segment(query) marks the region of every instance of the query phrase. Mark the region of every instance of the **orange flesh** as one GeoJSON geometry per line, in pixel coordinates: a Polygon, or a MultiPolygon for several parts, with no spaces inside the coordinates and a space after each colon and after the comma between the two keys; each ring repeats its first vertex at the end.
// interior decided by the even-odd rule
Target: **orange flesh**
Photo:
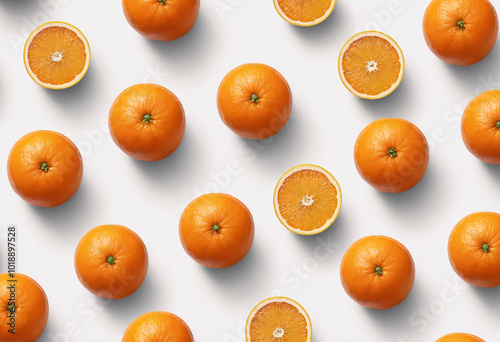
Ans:
{"type": "Polygon", "coordinates": [[[327,221],[333,217],[338,206],[338,191],[334,184],[332,184],[329,178],[319,171],[313,170],[301,170],[292,174],[285,179],[279,190],[277,199],[279,207],[279,211],[281,215],[291,227],[305,231],[311,231],[322,227],[327,221]],[[309,202],[312,198],[312,203],[309,202]]]}
{"type": "Polygon", "coordinates": [[[70,82],[80,75],[84,69],[88,57],[86,51],[84,42],[78,37],[76,33],[69,29],[64,27],[48,27],[36,34],[29,46],[28,55],[29,68],[38,78],[41,82],[56,85],[62,85],[70,82]]]}
{"type": "Polygon", "coordinates": [[[295,21],[308,22],[314,21],[324,16],[331,6],[333,0],[277,0],[277,4],[285,15],[290,19],[295,21]]]}
{"type": "Polygon", "coordinates": [[[396,49],[385,39],[375,36],[366,36],[358,39],[351,43],[345,52],[342,61],[342,67],[344,76],[346,80],[357,93],[369,95],[378,95],[390,89],[392,85],[398,81],[399,76],[402,66],[400,61],[400,57],[396,49]],[[375,65],[376,69],[372,69],[375,65]]]}
{"type": "Polygon", "coordinates": [[[309,333],[306,318],[301,314],[297,308],[290,304],[283,302],[273,302],[264,306],[256,313],[251,322],[249,334],[252,342],[304,342],[308,341],[309,333]]]}

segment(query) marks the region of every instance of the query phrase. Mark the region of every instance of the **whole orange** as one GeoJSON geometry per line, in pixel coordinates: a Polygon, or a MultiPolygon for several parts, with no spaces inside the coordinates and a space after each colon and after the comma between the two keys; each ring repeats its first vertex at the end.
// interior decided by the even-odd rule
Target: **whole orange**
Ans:
{"type": "Polygon", "coordinates": [[[107,299],[120,299],[128,296],[135,292],[142,284],[146,276],[148,268],[148,253],[142,240],[135,232],[123,226],[117,225],[102,225],[94,228],[85,234],[78,244],[75,254],[75,268],[78,278],[84,287],[96,296],[107,299]]]}
{"type": "Polygon", "coordinates": [[[112,138],[119,148],[132,158],[145,161],[155,161],[165,158],[175,151],[182,141],[185,130],[185,118],[183,106],[176,96],[166,88],[153,84],[137,84],[126,89],[117,97],[111,107],[109,115],[109,127],[112,138]]]}
{"type": "Polygon", "coordinates": [[[75,144],[65,136],[53,131],[41,130],[27,134],[17,141],[11,150],[8,159],[8,175],[12,188],[25,201],[33,205],[43,207],[53,207],[65,203],[74,195],[80,186],[83,174],[83,162],[79,151],[75,144]]]}
{"type": "Polygon", "coordinates": [[[489,90],[478,95],[468,104],[463,114],[461,127],[462,137],[466,147],[472,154],[485,163],[494,164],[500,164],[500,90],[489,90]]]}
{"type": "Polygon", "coordinates": [[[187,254],[201,265],[212,268],[227,268],[237,263],[244,258],[251,248],[254,238],[254,224],[252,215],[246,206],[236,198],[227,194],[220,193],[204,194],[192,201],[184,210],[180,218],[179,231],[181,242],[187,254]]]}
{"type": "Polygon", "coordinates": [[[432,0],[427,8],[423,20],[423,29],[425,41],[432,52],[440,59],[448,64],[459,65],[470,65],[481,61],[492,49],[496,41],[498,33],[498,21],[497,14],[492,4],[487,0],[432,0]]]}
{"type": "Polygon", "coordinates": [[[34,342],[41,336],[46,326],[49,313],[49,307],[47,298],[45,292],[39,284],[28,276],[18,273],[11,274],[5,273],[0,275],[0,341],[19,342],[34,342]]]}
{"type": "Polygon", "coordinates": [[[174,40],[183,36],[194,26],[198,16],[200,5],[200,0],[122,0],[122,4],[125,16],[130,25],[138,32],[145,37],[152,40],[167,41],[174,40]]]}
{"type": "Polygon", "coordinates": [[[195,342],[191,331],[188,325],[180,318],[172,313],[164,312],[150,312],[140,316],[131,323],[127,328],[122,338],[122,342],[134,342],[157,341],[180,342],[195,342]]]}
{"type": "Polygon", "coordinates": [[[427,141],[423,133],[413,124],[406,120],[393,118],[377,119],[368,125],[359,135],[355,143],[354,156],[356,168],[363,179],[374,188],[383,192],[398,193],[411,189],[422,179],[427,169],[429,158],[429,151],[427,141]]]}
{"type": "Polygon", "coordinates": [[[412,257],[408,250],[400,243],[394,239],[384,236],[367,236],[357,241],[351,245],[344,255],[341,264],[341,278],[342,284],[347,294],[360,305],[373,309],[386,309],[396,306],[406,298],[411,291],[415,277],[415,269],[412,257]]]}
{"type": "Polygon", "coordinates": [[[485,342],[484,340],[474,335],[465,333],[452,333],[444,336],[438,339],[436,342],[485,342]]]}
{"type": "Polygon", "coordinates": [[[235,133],[243,138],[254,139],[264,139],[276,134],[286,125],[292,110],[292,94],[286,79],[277,71],[268,65],[252,63],[239,66],[232,70],[224,77],[219,86],[217,96],[217,102],[219,114],[223,122],[235,133]]]}
{"type": "Polygon", "coordinates": [[[500,285],[500,214],[492,212],[479,212],[468,215],[464,218],[455,226],[450,235],[448,245],[448,252],[451,265],[457,274],[466,282],[473,286],[490,288],[500,285]]]}

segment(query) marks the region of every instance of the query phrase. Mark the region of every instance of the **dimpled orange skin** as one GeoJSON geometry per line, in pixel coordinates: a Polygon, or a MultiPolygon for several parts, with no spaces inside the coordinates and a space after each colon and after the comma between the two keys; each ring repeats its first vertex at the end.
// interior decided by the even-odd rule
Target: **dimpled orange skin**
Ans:
{"type": "Polygon", "coordinates": [[[172,313],[164,312],[151,312],[143,315],[134,320],[127,328],[122,338],[122,342],[136,342],[157,341],[180,342],[195,342],[191,331],[188,325],[180,318],[172,313]]]}
{"type": "Polygon", "coordinates": [[[0,341],[21,342],[34,342],[41,336],[46,326],[48,318],[49,312],[48,300],[44,291],[38,283],[29,277],[20,273],[16,273],[14,278],[10,277],[8,273],[0,274],[0,341]],[[15,298],[14,303],[15,309],[15,335],[8,332],[10,320],[8,316],[11,312],[8,310],[11,293],[10,289],[8,288],[11,284],[15,284],[15,298]],[[8,282],[13,280],[17,282],[8,282]]]}
{"type": "Polygon", "coordinates": [[[490,164],[500,164],[500,90],[489,90],[478,95],[470,102],[466,108],[462,117],[462,121],[461,130],[464,143],[467,148],[475,157],[484,162],[490,164]]]}
{"type": "Polygon", "coordinates": [[[165,41],[169,41],[177,39],[185,35],[194,25],[198,16],[200,5],[200,0],[122,0],[122,4],[125,16],[130,25],[143,36],[152,40],[165,41]]]}
{"type": "Polygon", "coordinates": [[[156,161],[167,157],[177,149],[183,138],[185,131],[185,116],[182,104],[174,94],[164,87],[153,84],[137,84],[126,89],[117,97],[111,107],[109,115],[109,126],[112,138],[115,143],[121,150],[134,159],[146,161],[156,161]]]}
{"type": "Polygon", "coordinates": [[[292,95],[289,85],[283,76],[273,68],[264,64],[244,64],[232,70],[223,78],[218,89],[217,98],[218,111],[223,122],[236,134],[246,139],[264,139],[275,135],[286,125],[292,110],[292,95]]]}
{"type": "Polygon", "coordinates": [[[212,268],[227,268],[237,263],[244,258],[251,248],[254,238],[254,224],[252,215],[246,206],[240,201],[234,197],[223,193],[213,193],[200,196],[191,202],[184,210],[180,219],[179,230],[181,242],[187,254],[201,265],[212,268]]]}
{"type": "Polygon", "coordinates": [[[354,300],[361,305],[373,309],[386,309],[396,306],[406,298],[411,291],[415,277],[415,267],[412,257],[407,249],[400,243],[394,239],[384,236],[367,236],[355,242],[345,253],[341,263],[341,280],[346,293],[354,300]],[[377,267],[380,267],[381,275],[377,273],[377,267]]]}
{"type": "Polygon", "coordinates": [[[8,159],[8,175],[10,183],[15,192],[24,200],[33,205],[41,207],[52,207],[60,205],[69,200],[76,192],[81,184],[83,173],[83,162],[79,151],[72,141],[62,134],[53,131],[41,130],[27,134],[15,143],[10,152],[8,159]]]}
{"type": "Polygon", "coordinates": [[[470,65],[478,62],[488,55],[496,41],[498,33],[498,23],[497,14],[492,4],[487,0],[433,0],[428,6],[424,15],[423,22],[424,37],[429,48],[436,56],[446,63],[456,65],[470,65]],[[458,27],[460,21],[463,21],[463,28],[458,27]]]}
{"type": "Polygon", "coordinates": [[[435,341],[438,342],[485,342],[484,340],[474,335],[465,333],[452,333],[444,336],[435,341]]]}
{"type": "Polygon", "coordinates": [[[464,281],[473,286],[489,288],[499,286],[500,284],[500,214],[492,212],[477,212],[469,215],[462,219],[454,228],[450,235],[448,246],[448,251],[450,262],[454,270],[464,281]]]}
{"type": "Polygon", "coordinates": [[[427,141],[423,133],[413,124],[406,120],[393,118],[377,119],[367,126],[359,135],[355,143],[354,156],[356,168],[363,179],[374,188],[382,192],[397,193],[409,190],[417,184],[424,176],[429,162],[429,150],[427,141]],[[393,148],[395,153],[390,155],[393,148]]]}
{"type": "Polygon", "coordinates": [[[101,225],[90,230],[80,241],[76,249],[74,262],[77,276],[84,287],[96,296],[107,299],[120,299],[128,296],[135,292],[142,284],[146,276],[148,268],[148,254],[144,243],[136,233],[126,227],[118,225],[101,225]],[[113,258],[110,264],[109,256],[113,258]]]}

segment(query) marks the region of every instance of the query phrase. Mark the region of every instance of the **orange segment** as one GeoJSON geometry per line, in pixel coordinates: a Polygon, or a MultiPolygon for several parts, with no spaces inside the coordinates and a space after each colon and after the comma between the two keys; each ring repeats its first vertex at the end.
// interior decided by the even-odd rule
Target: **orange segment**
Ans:
{"type": "Polygon", "coordinates": [[[256,306],[249,315],[246,325],[246,342],[310,342],[312,337],[312,329],[310,319],[306,311],[296,302],[291,299],[283,297],[274,297],[263,301],[256,306]]]}
{"type": "Polygon", "coordinates": [[[330,15],[334,8],[337,0],[274,0],[274,4],[277,11],[284,20],[292,24],[299,26],[312,26],[320,23],[326,19],[330,15]]]}
{"type": "Polygon", "coordinates": [[[342,199],[340,187],[338,183],[333,176],[321,167],[313,165],[299,165],[286,172],[280,179],[276,187],[274,195],[274,205],[276,214],[281,223],[288,229],[295,233],[303,235],[312,235],[317,234],[327,229],[335,220],[340,210],[342,199]]]}
{"type": "Polygon", "coordinates": [[[395,41],[388,36],[379,32],[372,31],[368,32],[361,32],[349,39],[342,49],[339,58],[339,71],[343,84],[355,95],[367,99],[376,99],[384,97],[388,95],[397,88],[403,76],[404,70],[404,58],[401,50],[395,41]]]}
{"type": "Polygon", "coordinates": [[[67,83],[71,81],[84,70],[86,59],[86,55],[83,41],[72,31],[63,27],[48,27],[39,32],[34,38],[28,50],[28,62],[31,69],[41,82],[55,84],[67,83]]]}
{"type": "Polygon", "coordinates": [[[88,69],[90,61],[90,49],[87,41],[84,35],[74,26],[60,22],[51,22],[42,25],[32,32],[25,45],[24,58],[25,65],[28,72],[32,79],[38,84],[44,87],[52,89],[62,89],[67,88],[79,82],[83,77],[88,69]]]}

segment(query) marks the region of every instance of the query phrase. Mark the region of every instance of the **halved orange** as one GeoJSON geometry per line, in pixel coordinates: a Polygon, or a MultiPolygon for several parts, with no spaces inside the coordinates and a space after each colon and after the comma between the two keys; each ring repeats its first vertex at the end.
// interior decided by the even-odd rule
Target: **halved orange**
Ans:
{"type": "Polygon", "coordinates": [[[357,34],[350,38],[345,44],[341,50],[338,62],[339,73],[342,81],[345,86],[350,92],[359,97],[366,99],[380,99],[390,94],[397,88],[401,81],[404,73],[405,62],[402,51],[396,42],[390,37],[383,33],[375,31],[365,31],[357,34]]]}
{"type": "Polygon", "coordinates": [[[89,43],[86,38],[80,30],[72,25],[62,22],[48,22],[38,27],[31,33],[26,42],[24,49],[24,63],[27,71],[31,78],[38,84],[43,87],[51,89],[64,89],[72,86],[79,82],[84,76],[88,69],[91,56],[89,43]]]}
{"type": "Polygon", "coordinates": [[[336,4],[336,0],[274,0],[274,5],[279,15],[287,22],[297,26],[312,26],[320,23],[326,19],[332,12],[336,4]]]}
{"type": "Polygon", "coordinates": [[[334,222],[338,215],[341,207],[342,199],[342,195],[340,187],[335,178],[327,170],[315,165],[306,164],[297,166],[289,170],[279,180],[274,192],[274,206],[275,212],[279,220],[286,228],[295,233],[303,235],[315,235],[325,230],[334,222]]]}
{"type": "Polygon", "coordinates": [[[252,310],[247,320],[245,330],[246,342],[310,342],[312,337],[312,326],[309,316],[303,307],[298,303],[290,298],[282,297],[272,297],[261,302],[252,310]]]}

